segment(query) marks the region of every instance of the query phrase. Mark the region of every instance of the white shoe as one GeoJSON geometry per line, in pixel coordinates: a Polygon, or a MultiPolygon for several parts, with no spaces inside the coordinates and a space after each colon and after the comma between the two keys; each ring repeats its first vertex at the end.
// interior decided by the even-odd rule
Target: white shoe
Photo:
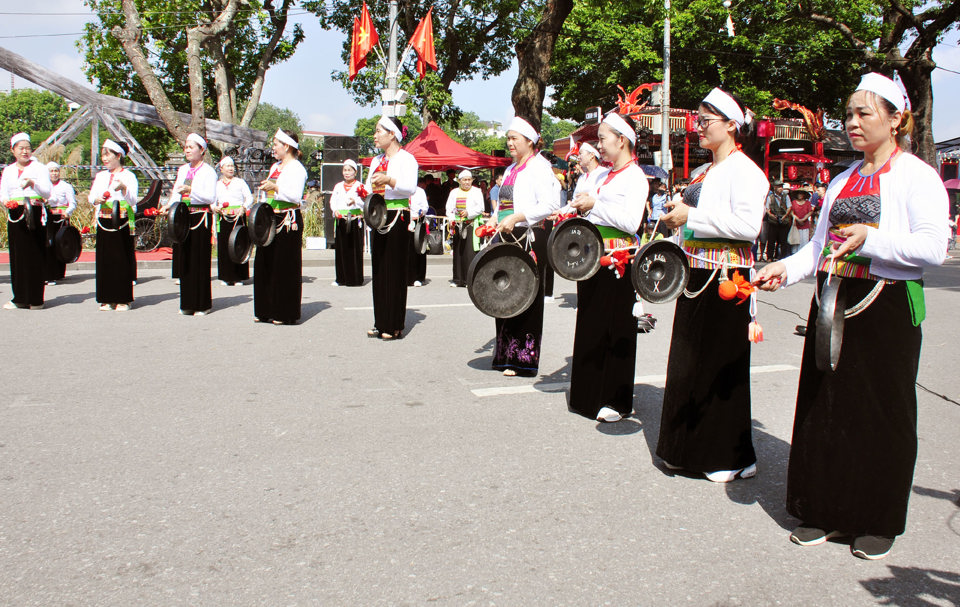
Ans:
{"type": "Polygon", "coordinates": [[[416,287],[422,287],[422,282],[418,280],[416,281],[414,281],[413,286],[416,287]]]}
{"type": "Polygon", "coordinates": [[[517,375],[516,371],[513,369],[508,368],[503,370],[502,374],[505,376],[512,377],[517,375]]]}
{"type": "Polygon", "coordinates": [[[132,283],[132,285],[136,286],[138,284],[137,281],[138,280],[133,280],[132,283]]]}
{"type": "Polygon", "coordinates": [[[57,283],[57,281],[53,280],[55,281],[48,281],[46,284],[49,286],[58,284],[57,283]]]}
{"type": "Polygon", "coordinates": [[[451,281],[448,286],[452,288],[456,288],[457,286],[457,284],[456,283],[451,281]]]}
{"type": "Polygon", "coordinates": [[[725,483],[730,482],[738,477],[745,479],[755,476],[757,472],[757,465],[755,463],[743,469],[708,472],[703,473],[708,480],[717,483],[725,483]]]}
{"type": "Polygon", "coordinates": [[[211,310],[210,309],[202,311],[198,311],[193,314],[196,316],[205,316],[209,314],[211,310]]]}
{"type": "Polygon", "coordinates": [[[4,304],[3,305],[3,309],[11,310],[18,309],[18,307],[13,301],[9,301],[4,304]]]}
{"type": "Polygon", "coordinates": [[[611,408],[607,407],[603,407],[597,414],[597,421],[608,423],[616,422],[622,420],[622,415],[617,411],[611,408]]]}
{"type": "Polygon", "coordinates": [[[113,308],[114,307],[109,304],[101,304],[99,308],[102,311],[109,311],[113,309],[113,308]]]}
{"type": "Polygon", "coordinates": [[[544,302],[547,303],[553,302],[555,300],[553,296],[545,296],[544,298],[544,302]]]}
{"type": "Polygon", "coordinates": [[[131,308],[130,304],[117,304],[116,306],[116,310],[119,311],[129,311],[131,308]]]}
{"type": "Polygon", "coordinates": [[[331,283],[331,287],[332,286],[336,287],[340,285],[339,284],[339,283],[335,281],[331,283]]]}
{"type": "Polygon", "coordinates": [[[181,283],[180,279],[175,279],[174,282],[175,285],[180,285],[181,283]]]}
{"type": "Polygon", "coordinates": [[[180,315],[194,315],[194,312],[192,311],[181,309],[178,311],[180,315]]]}
{"type": "Polygon", "coordinates": [[[219,281],[222,286],[229,286],[229,284],[227,281],[221,280],[219,281]]]}

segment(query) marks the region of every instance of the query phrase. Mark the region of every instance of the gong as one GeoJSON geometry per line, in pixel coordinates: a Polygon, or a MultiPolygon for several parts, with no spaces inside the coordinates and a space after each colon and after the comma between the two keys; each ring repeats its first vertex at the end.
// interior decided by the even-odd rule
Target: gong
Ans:
{"type": "Polygon", "coordinates": [[[682,294],[687,285],[690,275],[690,268],[686,255],[680,246],[670,240],[663,239],[649,242],[641,249],[632,263],[631,279],[634,288],[642,299],[651,303],[667,303],[674,300],[682,294]]]}
{"type": "Polygon", "coordinates": [[[189,208],[185,203],[178,201],[173,203],[169,211],[169,219],[168,228],[171,239],[177,244],[181,244],[185,242],[188,236],[190,228],[189,208]]]}
{"type": "Polygon", "coordinates": [[[574,217],[561,222],[551,231],[547,244],[548,258],[551,266],[557,274],[568,280],[579,281],[591,278],[600,268],[600,260],[604,253],[603,240],[597,227],[584,218],[574,217]]]}
{"type": "Polygon", "coordinates": [[[249,224],[252,234],[248,233],[252,236],[251,241],[258,246],[265,247],[270,245],[275,238],[277,229],[274,209],[266,202],[254,205],[251,210],[249,217],[249,224]]]}
{"type": "Polygon", "coordinates": [[[248,227],[242,221],[238,220],[230,233],[228,240],[228,254],[232,262],[236,264],[244,264],[248,262],[253,245],[248,227]]]}
{"type": "Polygon", "coordinates": [[[373,194],[364,202],[364,220],[371,229],[379,230],[386,226],[387,222],[387,211],[386,202],[381,194],[373,194]]]}
{"type": "Polygon", "coordinates": [[[512,318],[522,313],[530,307],[537,298],[539,286],[539,278],[536,263],[528,253],[516,245],[505,243],[498,243],[486,247],[475,256],[468,270],[468,292],[474,304],[482,313],[495,318],[512,318]]]}

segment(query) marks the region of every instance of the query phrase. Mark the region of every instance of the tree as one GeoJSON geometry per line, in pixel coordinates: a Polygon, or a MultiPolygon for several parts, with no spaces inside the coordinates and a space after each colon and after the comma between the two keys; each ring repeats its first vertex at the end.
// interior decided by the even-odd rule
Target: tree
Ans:
{"type": "MultiPolygon", "coordinates": [[[[26,132],[31,135],[32,148],[37,148],[41,142],[62,124],[70,114],[66,101],[58,95],[47,91],[26,88],[14,90],[8,93],[0,91],[0,140],[8,142],[13,135],[19,132],[26,132]]],[[[11,163],[14,159],[8,145],[3,145],[4,154],[0,162],[11,163]]]]}
{"type": "MultiPolygon", "coordinates": [[[[859,70],[859,62],[853,61],[841,34],[819,27],[808,19],[798,17],[793,3],[786,0],[743,0],[732,9],[736,35],[728,37],[725,27],[728,12],[715,0],[687,0],[673,3],[671,18],[671,106],[694,109],[713,86],[721,86],[738,95],[758,114],[777,115],[771,104],[774,97],[785,98],[812,108],[822,107],[838,116],[859,70]]],[[[658,0],[626,0],[620,3],[586,0],[577,3],[566,22],[554,56],[551,84],[555,101],[550,110],[554,115],[581,120],[586,107],[614,108],[620,84],[629,92],[640,83],[660,82],[663,78],[663,4],[658,0]]]]}
{"type": "MultiPolygon", "coordinates": [[[[418,80],[411,60],[404,64],[397,85],[410,94],[412,104],[425,121],[450,121],[456,124],[460,116],[459,108],[453,105],[450,87],[453,83],[471,79],[478,75],[484,79],[500,74],[510,66],[513,56],[513,46],[522,25],[545,1],[524,2],[520,0],[445,0],[436,2],[410,0],[400,3],[398,17],[400,52],[430,6],[434,9],[436,46],[439,72],[429,72],[424,80],[418,80]]],[[[360,13],[362,0],[310,0],[302,5],[316,14],[325,29],[334,29],[346,34],[342,56],[345,67],[349,57],[353,18],[360,13]]],[[[332,72],[332,77],[343,85],[360,105],[377,105],[380,99],[380,91],[385,85],[385,71],[376,56],[371,56],[365,69],[350,83],[345,69],[332,72]]],[[[373,20],[382,42],[386,46],[389,32],[386,2],[373,2],[370,7],[373,20]]]]}
{"type": "Polygon", "coordinates": [[[943,39],[945,34],[957,28],[960,17],[960,0],[942,0],[922,1],[879,0],[872,2],[859,2],[852,6],[842,3],[808,0],[800,0],[797,13],[840,35],[859,52],[859,60],[872,70],[891,76],[895,73],[899,75],[909,97],[916,128],[913,138],[917,155],[934,167],[937,162],[932,127],[933,96],[932,87],[932,72],[937,67],[932,57],[932,51],[943,39]]]}
{"type": "MultiPolygon", "coordinates": [[[[512,101],[516,114],[535,122],[541,116],[546,87],[550,78],[552,57],[556,41],[565,20],[573,8],[573,0],[546,0],[538,23],[515,47],[519,67],[517,80],[512,91],[512,101]]],[[[532,123],[533,127],[539,131],[541,125],[532,123]]]]}
{"type": "Polygon", "coordinates": [[[87,24],[78,46],[84,54],[86,74],[104,93],[154,104],[172,136],[181,142],[191,130],[205,135],[204,116],[216,110],[221,121],[249,126],[257,107],[266,72],[269,67],[290,57],[304,35],[296,25],[289,36],[285,36],[288,12],[294,0],[98,0],[84,0],[94,13],[97,20],[87,24]],[[245,113],[241,117],[236,113],[237,98],[247,100],[245,113]],[[176,111],[190,112],[190,126],[183,124],[176,111]],[[209,98],[205,91],[214,91],[209,98]]]}
{"type": "MultiPolygon", "coordinates": [[[[362,118],[357,120],[354,131],[354,136],[358,138],[361,155],[369,156],[377,152],[373,144],[373,134],[380,117],[375,116],[368,118],[362,118]]],[[[424,127],[423,123],[418,116],[414,114],[405,117],[401,119],[404,125],[407,129],[407,134],[401,145],[404,145],[413,139],[421,133],[424,127]]]]}

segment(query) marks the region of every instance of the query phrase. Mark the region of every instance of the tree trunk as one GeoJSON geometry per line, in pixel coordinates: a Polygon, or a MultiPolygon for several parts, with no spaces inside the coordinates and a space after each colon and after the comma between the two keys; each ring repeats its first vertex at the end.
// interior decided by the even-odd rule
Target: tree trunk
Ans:
{"type": "Polygon", "coordinates": [[[240,121],[241,126],[248,126],[253,118],[261,96],[266,72],[269,67],[276,48],[283,36],[287,21],[289,8],[292,0],[284,0],[283,5],[271,13],[271,22],[275,28],[274,32],[264,50],[257,68],[257,74],[243,116],[240,121]]]}
{"type": "Polygon", "coordinates": [[[187,34],[187,45],[186,49],[191,106],[191,118],[190,131],[195,133],[206,139],[206,130],[204,105],[205,97],[204,93],[202,68],[200,53],[203,35],[195,28],[189,28],[187,34]]]}
{"type": "Polygon", "coordinates": [[[931,61],[920,61],[900,65],[897,70],[909,96],[911,109],[914,119],[914,131],[911,137],[913,145],[913,153],[936,169],[937,161],[936,149],[932,126],[933,101],[932,80],[931,75],[935,64],[931,61]]]}
{"type": "Polygon", "coordinates": [[[539,132],[546,86],[550,75],[550,62],[558,35],[566,18],[572,10],[573,0],[547,0],[541,20],[528,36],[515,45],[519,68],[518,77],[512,92],[512,101],[516,114],[527,120],[539,132]]]}

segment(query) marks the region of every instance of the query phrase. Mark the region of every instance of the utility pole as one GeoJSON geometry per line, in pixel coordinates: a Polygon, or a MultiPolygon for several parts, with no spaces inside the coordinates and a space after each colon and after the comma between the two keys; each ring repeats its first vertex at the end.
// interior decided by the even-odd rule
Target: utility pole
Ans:
{"type": "Polygon", "coordinates": [[[398,27],[398,0],[389,0],[389,24],[390,28],[387,64],[387,79],[386,88],[381,91],[381,96],[383,100],[383,115],[401,117],[406,113],[406,108],[403,104],[407,97],[406,92],[399,91],[397,83],[398,69],[398,51],[397,47],[398,27]]]}
{"type": "Polygon", "coordinates": [[[669,173],[671,169],[670,132],[670,11],[671,7],[670,0],[664,0],[665,15],[663,52],[664,66],[661,111],[661,167],[669,173]]]}

